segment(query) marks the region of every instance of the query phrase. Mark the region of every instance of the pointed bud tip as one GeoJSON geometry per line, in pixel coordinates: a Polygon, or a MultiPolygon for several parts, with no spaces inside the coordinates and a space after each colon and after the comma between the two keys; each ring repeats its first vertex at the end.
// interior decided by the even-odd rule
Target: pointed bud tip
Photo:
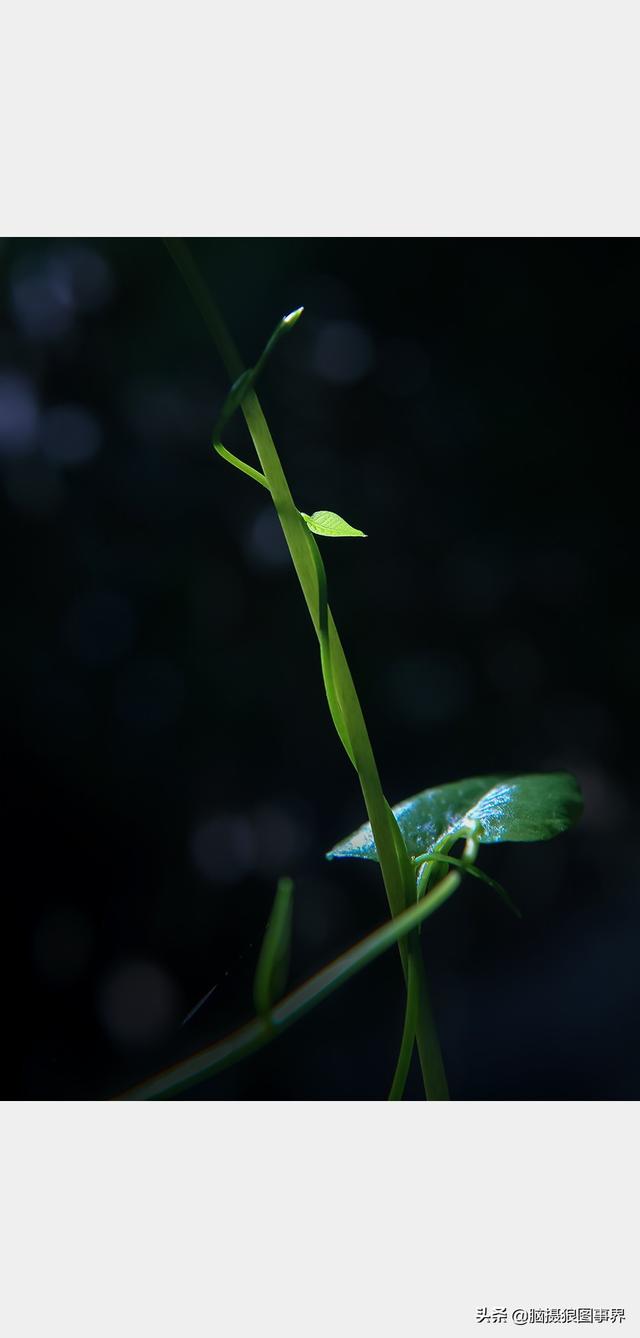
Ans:
{"type": "Polygon", "coordinates": [[[303,312],[304,308],[301,306],[284,317],[282,324],[290,328],[298,321],[303,312]]]}

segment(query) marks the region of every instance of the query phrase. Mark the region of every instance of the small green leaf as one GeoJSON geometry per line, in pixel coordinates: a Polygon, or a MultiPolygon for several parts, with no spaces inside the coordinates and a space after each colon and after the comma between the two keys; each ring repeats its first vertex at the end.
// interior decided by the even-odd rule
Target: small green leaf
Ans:
{"type": "MultiPolygon", "coordinates": [[[[453,837],[463,837],[475,830],[478,841],[483,844],[511,841],[535,841],[549,839],[565,831],[577,821],[582,811],[583,803],[577,780],[567,771],[519,776],[495,775],[468,779],[427,790],[400,803],[393,809],[410,855],[432,854],[443,841],[450,843],[453,837]]],[[[328,852],[328,858],[355,857],[376,860],[377,854],[370,825],[366,824],[328,852]]]]}
{"type": "Polygon", "coordinates": [[[293,881],[285,877],[279,880],[272,909],[263,940],[254,978],[254,1000],[257,1013],[261,1016],[267,1016],[274,1005],[284,992],[287,980],[290,954],[292,919],[293,881]]]}
{"type": "Polygon", "coordinates": [[[311,517],[301,511],[300,514],[305,521],[309,529],[315,534],[325,537],[367,537],[364,532],[351,526],[338,515],[329,511],[315,511],[311,517]]]}

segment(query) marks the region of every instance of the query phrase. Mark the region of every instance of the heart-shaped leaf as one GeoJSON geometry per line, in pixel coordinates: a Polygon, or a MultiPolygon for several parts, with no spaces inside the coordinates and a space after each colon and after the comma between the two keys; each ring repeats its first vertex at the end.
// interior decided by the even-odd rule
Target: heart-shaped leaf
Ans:
{"type": "Polygon", "coordinates": [[[364,532],[351,526],[338,515],[330,511],[323,510],[315,512],[310,516],[302,512],[300,513],[310,530],[315,534],[325,537],[367,537],[364,532]]]}
{"type": "MultiPolygon", "coordinates": [[[[481,844],[547,840],[569,829],[580,817],[583,805],[580,789],[574,777],[567,771],[517,776],[495,775],[468,779],[426,790],[396,805],[393,810],[410,855],[430,854],[445,842],[449,845],[456,836],[464,837],[473,832],[481,844]]],[[[355,857],[376,860],[377,854],[370,825],[365,824],[329,852],[327,858],[355,857]]]]}

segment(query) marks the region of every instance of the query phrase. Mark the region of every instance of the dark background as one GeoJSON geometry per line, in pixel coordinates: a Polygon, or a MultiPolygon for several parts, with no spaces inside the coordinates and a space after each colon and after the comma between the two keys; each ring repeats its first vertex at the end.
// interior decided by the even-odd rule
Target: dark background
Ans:
{"type": "MultiPolygon", "coordinates": [[[[334,509],[370,535],[366,542],[324,543],[332,606],[362,699],[388,797],[394,801],[429,785],[483,772],[574,768],[584,788],[587,809],[579,829],[549,844],[484,849],[482,866],[505,883],[525,915],[518,923],[486,887],[469,880],[422,935],[453,1098],[638,1098],[640,1094],[639,904],[635,724],[640,655],[635,547],[640,252],[636,243],[415,240],[198,240],[193,247],[248,361],[254,361],[279,316],[303,302],[306,314],[265,370],[260,395],[299,506],[334,509]]],[[[313,632],[266,494],[213,456],[209,437],[227,385],[207,331],[159,241],[31,241],[2,244],[0,363],[1,534],[3,587],[2,724],[4,904],[19,909],[20,936],[5,935],[6,960],[17,965],[4,1027],[18,1032],[20,1063],[12,1095],[30,1098],[104,1098],[217,1037],[250,1015],[253,969],[278,874],[292,873],[296,886],[292,981],[301,980],[384,919],[387,904],[375,864],[326,865],[322,853],[364,818],[357,783],[329,724],[313,632]],[[216,983],[211,999],[184,1029],[180,1019],[216,983]]],[[[395,950],[347,985],[264,1053],[189,1094],[197,1098],[377,1098],[387,1093],[403,1023],[403,986],[395,950]]],[[[228,427],[226,445],[252,459],[252,447],[239,418],[228,427]]]]}

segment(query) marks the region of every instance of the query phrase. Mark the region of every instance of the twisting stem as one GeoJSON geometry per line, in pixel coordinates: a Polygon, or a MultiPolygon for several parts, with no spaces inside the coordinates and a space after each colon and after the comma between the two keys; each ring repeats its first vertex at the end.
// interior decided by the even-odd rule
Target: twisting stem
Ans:
{"type": "Polygon", "coordinates": [[[407,994],[405,1013],[401,1045],[396,1067],[389,1095],[389,1100],[401,1100],[404,1094],[414,1048],[417,1017],[418,991],[418,983],[415,979],[415,968],[413,958],[410,957],[408,965],[407,994]]]}
{"type": "MultiPolygon", "coordinates": [[[[268,487],[273,500],[316,633],[324,645],[323,666],[330,664],[331,688],[330,706],[338,734],[357,770],[372,831],[392,916],[397,916],[415,900],[415,873],[384,795],[357,693],[330,609],[323,596],[315,554],[309,543],[311,536],[294,503],[284,471],[255,391],[251,389],[242,400],[241,407],[268,487]]],[[[412,1007],[416,1013],[415,1029],[426,1095],[433,1099],[445,1099],[448,1095],[441,1052],[427,991],[424,967],[417,935],[412,935],[407,945],[399,939],[400,953],[412,1007]]],[[[187,249],[183,242],[172,240],[166,244],[198,306],[233,383],[244,373],[243,363],[222,318],[187,249]]]]}

